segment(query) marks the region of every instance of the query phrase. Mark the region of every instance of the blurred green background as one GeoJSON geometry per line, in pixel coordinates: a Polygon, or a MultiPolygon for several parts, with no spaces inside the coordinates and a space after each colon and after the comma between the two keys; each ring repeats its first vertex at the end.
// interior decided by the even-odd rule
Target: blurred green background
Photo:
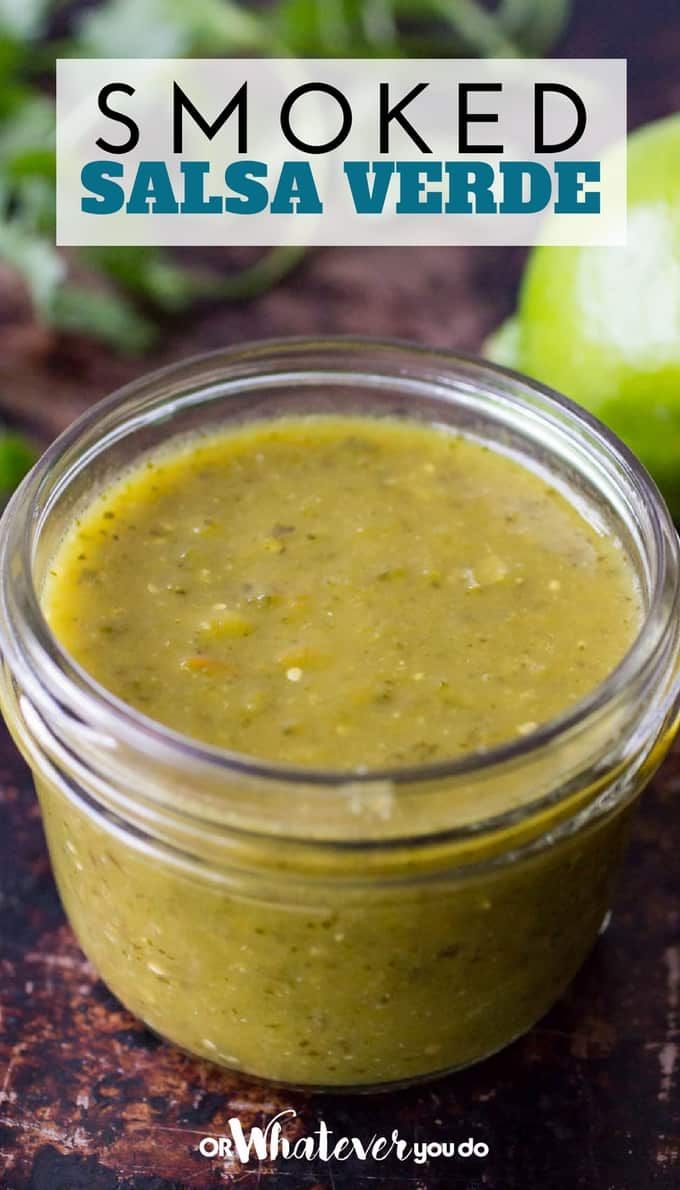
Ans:
{"type": "Polygon", "coordinates": [[[67,5],[49,0],[0,0],[0,167],[1,191],[0,254],[25,282],[38,317],[53,328],[87,333],[121,352],[138,353],[152,345],[157,329],[154,317],[185,310],[201,297],[229,300],[251,297],[271,286],[297,263],[300,255],[295,249],[279,250],[230,276],[179,265],[164,249],[98,249],[79,253],[78,266],[109,284],[84,288],[54,247],[54,106],[51,92],[55,57],[256,56],[535,56],[548,52],[565,28],[572,0],[503,0],[492,10],[475,0],[281,0],[259,5],[223,0],[104,0],[94,5],[67,5]]]}
{"type": "MultiPolygon", "coordinates": [[[[142,371],[194,352],[267,335],[298,333],[356,333],[406,337],[439,346],[481,351],[486,341],[493,355],[562,389],[597,412],[626,437],[656,476],[680,516],[680,154],[677,132],[655,141],[632,182],[635,193],[645,172],[644,201],[663,231],[660,260],[648,256],[648,225],[641,219],[642,241],[626,251],[545,250],[533,259],[522,284],[525,250],[492,248],[269,250],[102,248],[60,251],[54,246],[54,63],[55,57],[287,55],[322,56],[507,56],[628,57],[631,127],[680,110],[680,25],[676,0],[612,6],[610,0],[271,0],[252,4],[230,0],[0,0],[0,419],[40,446],[89,403],[142,371]],[[635,322],[635,304],[646,311],[646,336],[633,355],[621,326],[635,322]],[[518,304],[520,313],[499,338],[488,339],[518,304]],[[593,267],[605,280],[591,286],[593,267]]],[[[0,486],[10,489],[29,458],[21,437],[2,437],[0,429],[0,486]]]]}

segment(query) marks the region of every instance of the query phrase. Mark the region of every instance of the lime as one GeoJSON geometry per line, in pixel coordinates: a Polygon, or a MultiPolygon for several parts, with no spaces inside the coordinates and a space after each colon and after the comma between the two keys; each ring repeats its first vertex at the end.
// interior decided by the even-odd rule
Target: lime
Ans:
{"type": "Polygon", "coordinates": [[[676,518],[680,518],[680,113],[641,128],[628,139],[628,238],[627,247],[537,247],[531,253],[522,282],[517,316],[502,326],[486,347],[491,357],[535,377],[582,404],[615,431],[624,440],[654,476],[676,518]]]}

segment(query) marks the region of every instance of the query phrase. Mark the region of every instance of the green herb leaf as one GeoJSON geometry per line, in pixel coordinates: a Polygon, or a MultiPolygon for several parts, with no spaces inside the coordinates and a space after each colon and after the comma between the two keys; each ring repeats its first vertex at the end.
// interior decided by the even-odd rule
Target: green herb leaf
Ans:
{"type": "Polygon", "coordinates": [[[55,115],[53,102],[46,97],[26,88],[19,91],[12,111],[6,114],[0,126],[0,168],[3,172],[14,167],[26,154],[33,154],[38,151],[49,154],[51,163],[51,176],[54,177],[55,146],[55,115]]]}
{"type": "Polygon", "coordinates": [[[105,4],[84,14],[79,25],[79,53],[107,57],[171,57],[227,54],[247,51],[264,52],[271,46],[266,23],[246,8],[229,0],[143,0],[110,0],[105,4]]]}
{"type": "Polygon", "coordinates": [[[8,0],[0,0],[0,33],[16,39],[27,39],[36,37],[41,31],[52,0],[8,0]]]}
{"type": "Polygon", "coordinates": [[[142,297],[159,311],[173,313],[181,311],[205,291],[208,286],[204,277],[174,262],[164,248],[148,247],[142,252],[137,247],[117,246],[89,248],[86,255],[98,268],[126,289],[142,297]]]}
{"type": "Polygon", "coordinates": [[[549,50],[564,32],[569,18],[571,7],[571,0],[552,0],[542,3],[538,0],[501,0],[495,15],[508,36],[520,44],[524,53],[540,56],[549,50]]]}
{"type": "Polygon", "coordinates": [[[138,294],[160,311],[174,313],[180,311],[192,302],[202,299],[248,300],[271,288],[298,264],[306,252],[306,248],[283,246],[268,250],[251,265],[233,273],[221,274],[177,265],[162,248],[147,249],[143,253],[132,247],[107,247],[87,250],[90,258],[120,284],[134,293],[138,294]]]}
{"type": "Polygon", "coordinates": [[[95,290],[70,282],[59,287],[54,294],[48,314],[48,319],[51,324],[65,331],[90,335],[106,343],[123,354],[137,355],[147,350],[157,339],[157,329],[141,316],[135,307],[121,295],[111,291],[95,290]]]}
{"type": "Polygon", "coordinates": [[[298,265],[306,252],[306,248],[297,246],[282,246],[274,248],[267,252],[251,266],[233,275],[227,275],[216,280],[211,291],[213,296],[228,300],[249,300],[269,290],[298,265]]]}
{"type": "MultiPolygon", "coordinates": [[[[437,54],[436,45],[440,45],[439,56],[443,52],[451,53],[455,47],[457,52],[483,57],[490,56],[513,57],[519,55],[518,47],[507,35],[503,27],[494,14],[475,0],[396,0],[396,12],[400,17],[425,22],[429,19],[431,46],[427,53],[437,54]],[[441,40],[446,35],[453,38],[458,48],[441,40]],[[432,27],[433,20],[440,23],[439,35],[432,27]]],[[[554,0],[529,0],[535,5],[539,3],[551,4],[554,0]]]]}
{"type": "Polygon", "coordinates": [[[45,315],[49,309],[56,293],[66,274],[65,262],[53,244],[23,227],[18,217],[0,222],[0,259],[4,260],[21,275],[28,287],[34,304],[39,313],[45,315]]]}
{"type": "Polygon", "coordinates": [[[10,494],[35,462],[37,453],[33,446],[20,434],[8,431],[0,431],[0,500],[10,494]]]}

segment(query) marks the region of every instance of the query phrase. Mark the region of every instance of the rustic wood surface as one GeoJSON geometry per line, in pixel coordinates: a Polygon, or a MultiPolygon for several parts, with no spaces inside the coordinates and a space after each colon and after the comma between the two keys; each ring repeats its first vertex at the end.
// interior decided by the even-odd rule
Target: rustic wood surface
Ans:
{"type": "MultiPolygon", "coordinates": [[[[272,1090],[220,1072],[159,1042],[118,1005],[83,958],[66,924],[54,888],[29,775],[4,732],[0,747],[0,1181],[3,1190],[214,1190],[223,1186],[355,1190],[398,1187],[480,1190],[669,1190],[680,1185],[680,871],[677,830],[680,750],[667,762],[642,803],[609,930],[561,1003],[523,1040],[477,1068],[423,1088],[370,1098],[311,1097],[272,1090]],[[353,1163],[246,1169],[200,1159],[194,1149],[202,1133],[219,1134],[232,1114],[246,1124],[266,1119],[285,1106],[299,1111],[301,1131],[311,1131],[321,1117],[336,1133],[366,1138],[398,1128],[405,1137],[424,1140],[471,1135],[490,1144],[490,1156],[481,1162],[435,1161],[427,1166],[353,1163]]],[[[288,282],[249,306],[204,308],[182,323],[168,324],[159,351],[146,360],[122,360],[75,339],[57,341],[32,323],[24,301],[4,275],[0,277],[0,412],[45,442],[93,400],[152,366],[247,338],[293,333],[338,332],[398,336],[472,350],[511,308],[522,256],[513,250],[345,250],[316,252],[288,282]]],[[[583,0],[561,51],[569,55],[630,57],[631,124],[680,108],[680,25],[676,0],[614,6],[607,0],[583,0]]]]}

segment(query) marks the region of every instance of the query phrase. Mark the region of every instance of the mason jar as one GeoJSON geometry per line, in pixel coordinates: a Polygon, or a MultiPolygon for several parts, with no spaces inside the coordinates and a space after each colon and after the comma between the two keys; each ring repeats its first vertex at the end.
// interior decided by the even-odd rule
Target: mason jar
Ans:
{"type": "Polygon", "coordinates": [[[260,1078],[299,1087],[354,1090],[406,1084],[477,1062],[525,1032],[560,996],[594,943],[608,909],[634,803],[671,742],[680,704],[678,538],[658,491],[633,457],[606,429],[571,403],[518,375],[466,357],[387,342],[329,339],[261,343],[215,353],[145,377],[91,409],[54,443],[16,492],[0,523],[0,702],[10,730],[33,771],[55,875],[66,912],[84,951],[113,993],[155,1032],[196,1055],[260,1078]],[[297,769],[209,746],[165,728],[113,697],[71,659],[51,633],[41,610],[41,587],[56,549],[74,517],[124,466],[176,436],[281,416],[331,412],[407,418],[463,432],[512,454],[565,490],[585,517],[619,540],[639,585],[643,614],[639,634],[616,670],[585,698],[526,737],[448,762],[381,771],[297,769]]]}

